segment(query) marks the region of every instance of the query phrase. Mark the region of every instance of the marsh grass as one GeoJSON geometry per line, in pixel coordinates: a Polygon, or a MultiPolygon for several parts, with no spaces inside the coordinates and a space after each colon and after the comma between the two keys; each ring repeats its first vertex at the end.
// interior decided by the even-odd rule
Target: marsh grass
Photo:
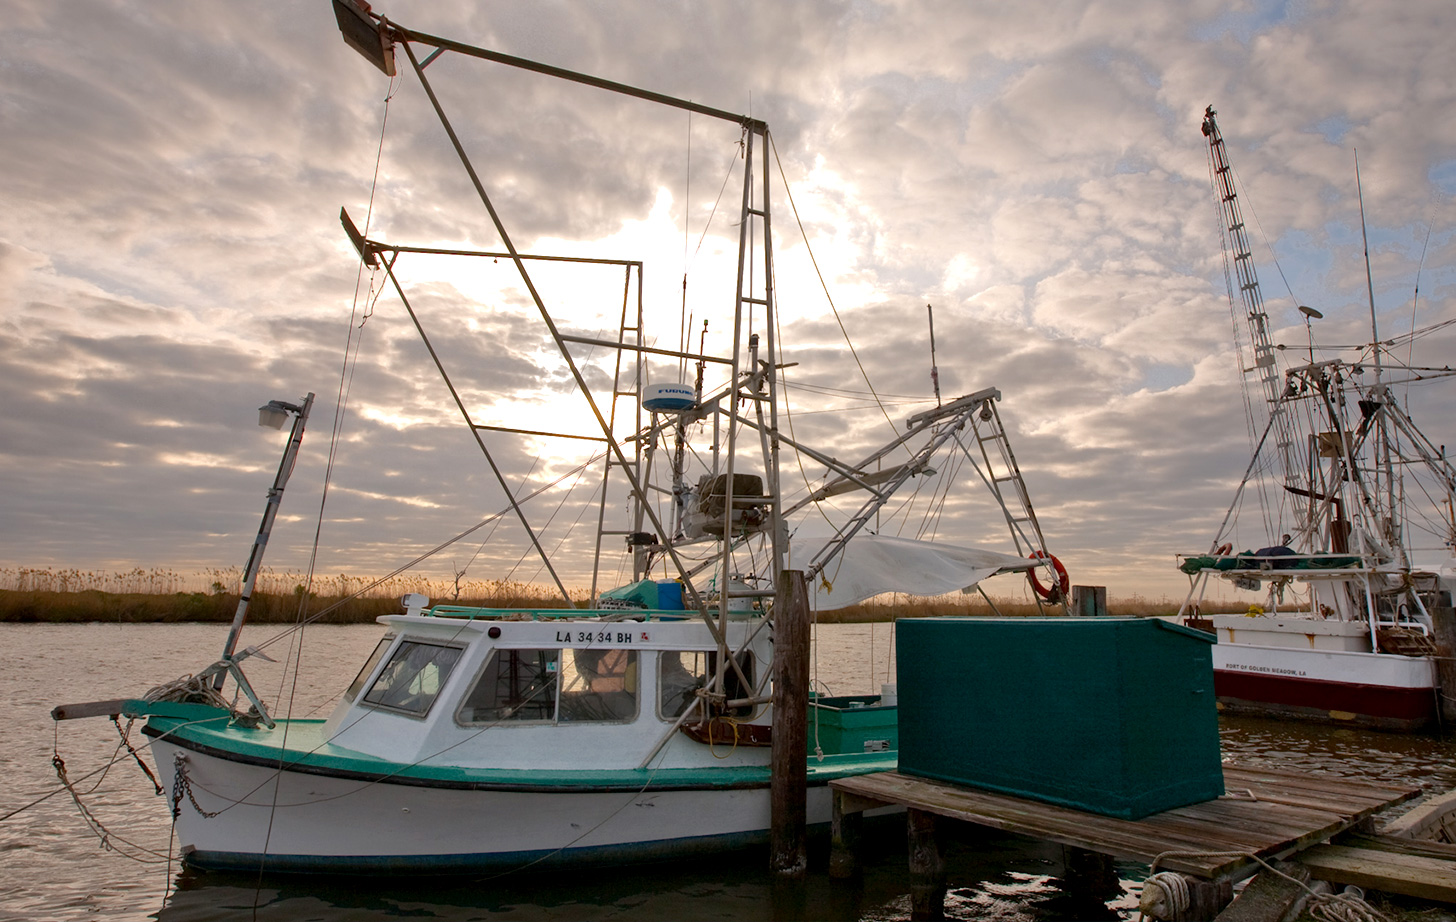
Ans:
{"type": "MultiPolygon", "coordinates": [[[[44,568],[0,568],[0,622],[231,622],[238,605],[243,573],[235,568],[209,570],[189,575],[162,568],[113,572],[44,568]]],[[[323,623],[367,623],[384,614],[400,613],[400,597],[408,593],[423,593],[435,602],[485,607],[564,608],[564,601],[550,588],[504,580],[472,580],[434,579],[421,575],[405,575],[374,584],[371,578],[346,575],[316,576],[306,592],[304,574],[264,569],[255,584],[247,617],[259,623],[291,623],[330,609],[317,620],[323,623]]]]}
{"type": "MultiPolygon", "coordinates": [[[[230,622],[237,608],[242,574],[238,568],[214,569],[186,575],[167,568],[140,569],[113,572],[70,569],[0,567],[0,622],[230,622]]],[[[261,623],[289,623],[329,610],[317,619],[324,623],[368,623],[381,615],[401,612],[400,596],[420,592],[438,603],[507,608],[564,608],[564,603],[551,587],[501,580],[460,580],[406,574],[374,585],[374,579],[342,574],[315,577],[305,599],[305,575],[263,568],[249,608],[249,620],[261,623]]],[[[891,621],[897,618],[956,615],[1026,617],[1061,613],[1053,607],[1039,609],[1029,597],[993,598],[994,606],[978,594],[919,597],[896,594],[843,609],[819,613],[819,623],[861,623],[891,621]]],[[[1178,609],[1175,601],[1134,596],[1108,599],[1109,614],[1122,616],[1168,615],[1178,609]]],[[[578,606],[586,603],[586,591],[572,592],[578,606]]],[[[1229,612],[1244,610],[1239,603],[1230,603],[1229,612]]],[[[1204,613],[1215,610],[1205,602],[1204,613]]]]}

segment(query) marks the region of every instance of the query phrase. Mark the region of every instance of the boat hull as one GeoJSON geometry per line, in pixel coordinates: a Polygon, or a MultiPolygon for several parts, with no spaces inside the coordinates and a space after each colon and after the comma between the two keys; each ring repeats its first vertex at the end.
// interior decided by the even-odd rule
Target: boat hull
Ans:
{"type": "Polygon", "coordinates": [[[1437,693],[1434,662],[1428,657],[1297,648],[1225,642],[1221,639],[1213,648],[1215,689],[1221,711],[1228,713],[1301,718],[1387,730],[1412,731],[1427,727],[1436,719],[1437,693]]]}
{"type": "MultiPolygon", "coordinates": [[[[679,858],[768,842],[770,789],[761,779],[734,784],[728,771],[723,782],[688,786],[593,789],[589,786],[494,786],[434,784],[411,778],[291,770],[230,757],[228,753],[157,738],[153,744],[164,786],[178,799],[177,834],[187,864],[205,869],[344,874],[461,873],[477,870],[623,864],[679,858]],[[182,785],[177,780],[177,755],[184,766],[182,785]]],[[[809,785],[807,807],[809,824],[830,822],[830,798],[826,778],[809,785]]]]}

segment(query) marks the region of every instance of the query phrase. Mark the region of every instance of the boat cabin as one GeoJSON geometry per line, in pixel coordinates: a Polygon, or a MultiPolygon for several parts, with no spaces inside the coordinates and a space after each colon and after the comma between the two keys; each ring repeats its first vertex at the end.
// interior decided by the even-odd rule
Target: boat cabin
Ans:
{"type": "Polygon", "coordinates": [[[688,710],[719,667],[716,641],[705,624],[684,611],[540,610],[410,606],[409,613],[380,617],[387,630],[357,674],[323,730],[331,745],[397,762],[426,762],[447,752],[449,764],[499,768],[580,769],[585,752],[598,767],[636,768],[662,750],[662,767],[688,767],[743,760],[749,727],[771,725],[769,703],[735,703],[768,696],[768,668],[772,653],[770,626],[754,612],[726,622],[729,647],[740,650],[737,672],[725,665],[726,706],[712,720],[729,724],[726,742],[702,745],[677,732],[684,725],[704,722],[688,710]],[[745,687],[739,671],[754,687],[745,687]]]}

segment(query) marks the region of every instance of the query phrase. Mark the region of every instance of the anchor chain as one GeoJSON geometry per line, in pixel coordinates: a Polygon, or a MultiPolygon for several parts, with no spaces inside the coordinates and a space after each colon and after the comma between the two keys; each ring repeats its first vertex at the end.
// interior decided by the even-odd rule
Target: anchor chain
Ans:
{"type": "Polygon", "coordinates": [[[207,811],[202,808],[195,797],[190,780],[186,773],[186,758],[184,754],[178,752],[174,758],[174,778],[172,794],[172,811],[174,821],[180,817],[180,804],[184,794],[196,812],[204,818],[214,818],[220,811],[207,811]]]}
{"type": "Polygon", "coordinates": [[[154,786],[156,796],[163,796],[164,790],[157,778],[142,759],[137,751],[129,742],[129,731],[135,720],[129,720],[127,727],[124,731],[119,722],[118,715],[109,715],[121,738],[121,742],[154,786]]]}

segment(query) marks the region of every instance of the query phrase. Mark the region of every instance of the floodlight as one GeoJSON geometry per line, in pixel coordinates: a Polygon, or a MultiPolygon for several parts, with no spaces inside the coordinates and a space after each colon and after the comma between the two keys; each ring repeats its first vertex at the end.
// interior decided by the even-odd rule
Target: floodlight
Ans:
{"type": "Polygon", "coordinates": [[[290,411],[295,411],[297,408],[278,400],[273,400],[259,408],[259,426],[280,430],[287,419],[290,411]]]}

